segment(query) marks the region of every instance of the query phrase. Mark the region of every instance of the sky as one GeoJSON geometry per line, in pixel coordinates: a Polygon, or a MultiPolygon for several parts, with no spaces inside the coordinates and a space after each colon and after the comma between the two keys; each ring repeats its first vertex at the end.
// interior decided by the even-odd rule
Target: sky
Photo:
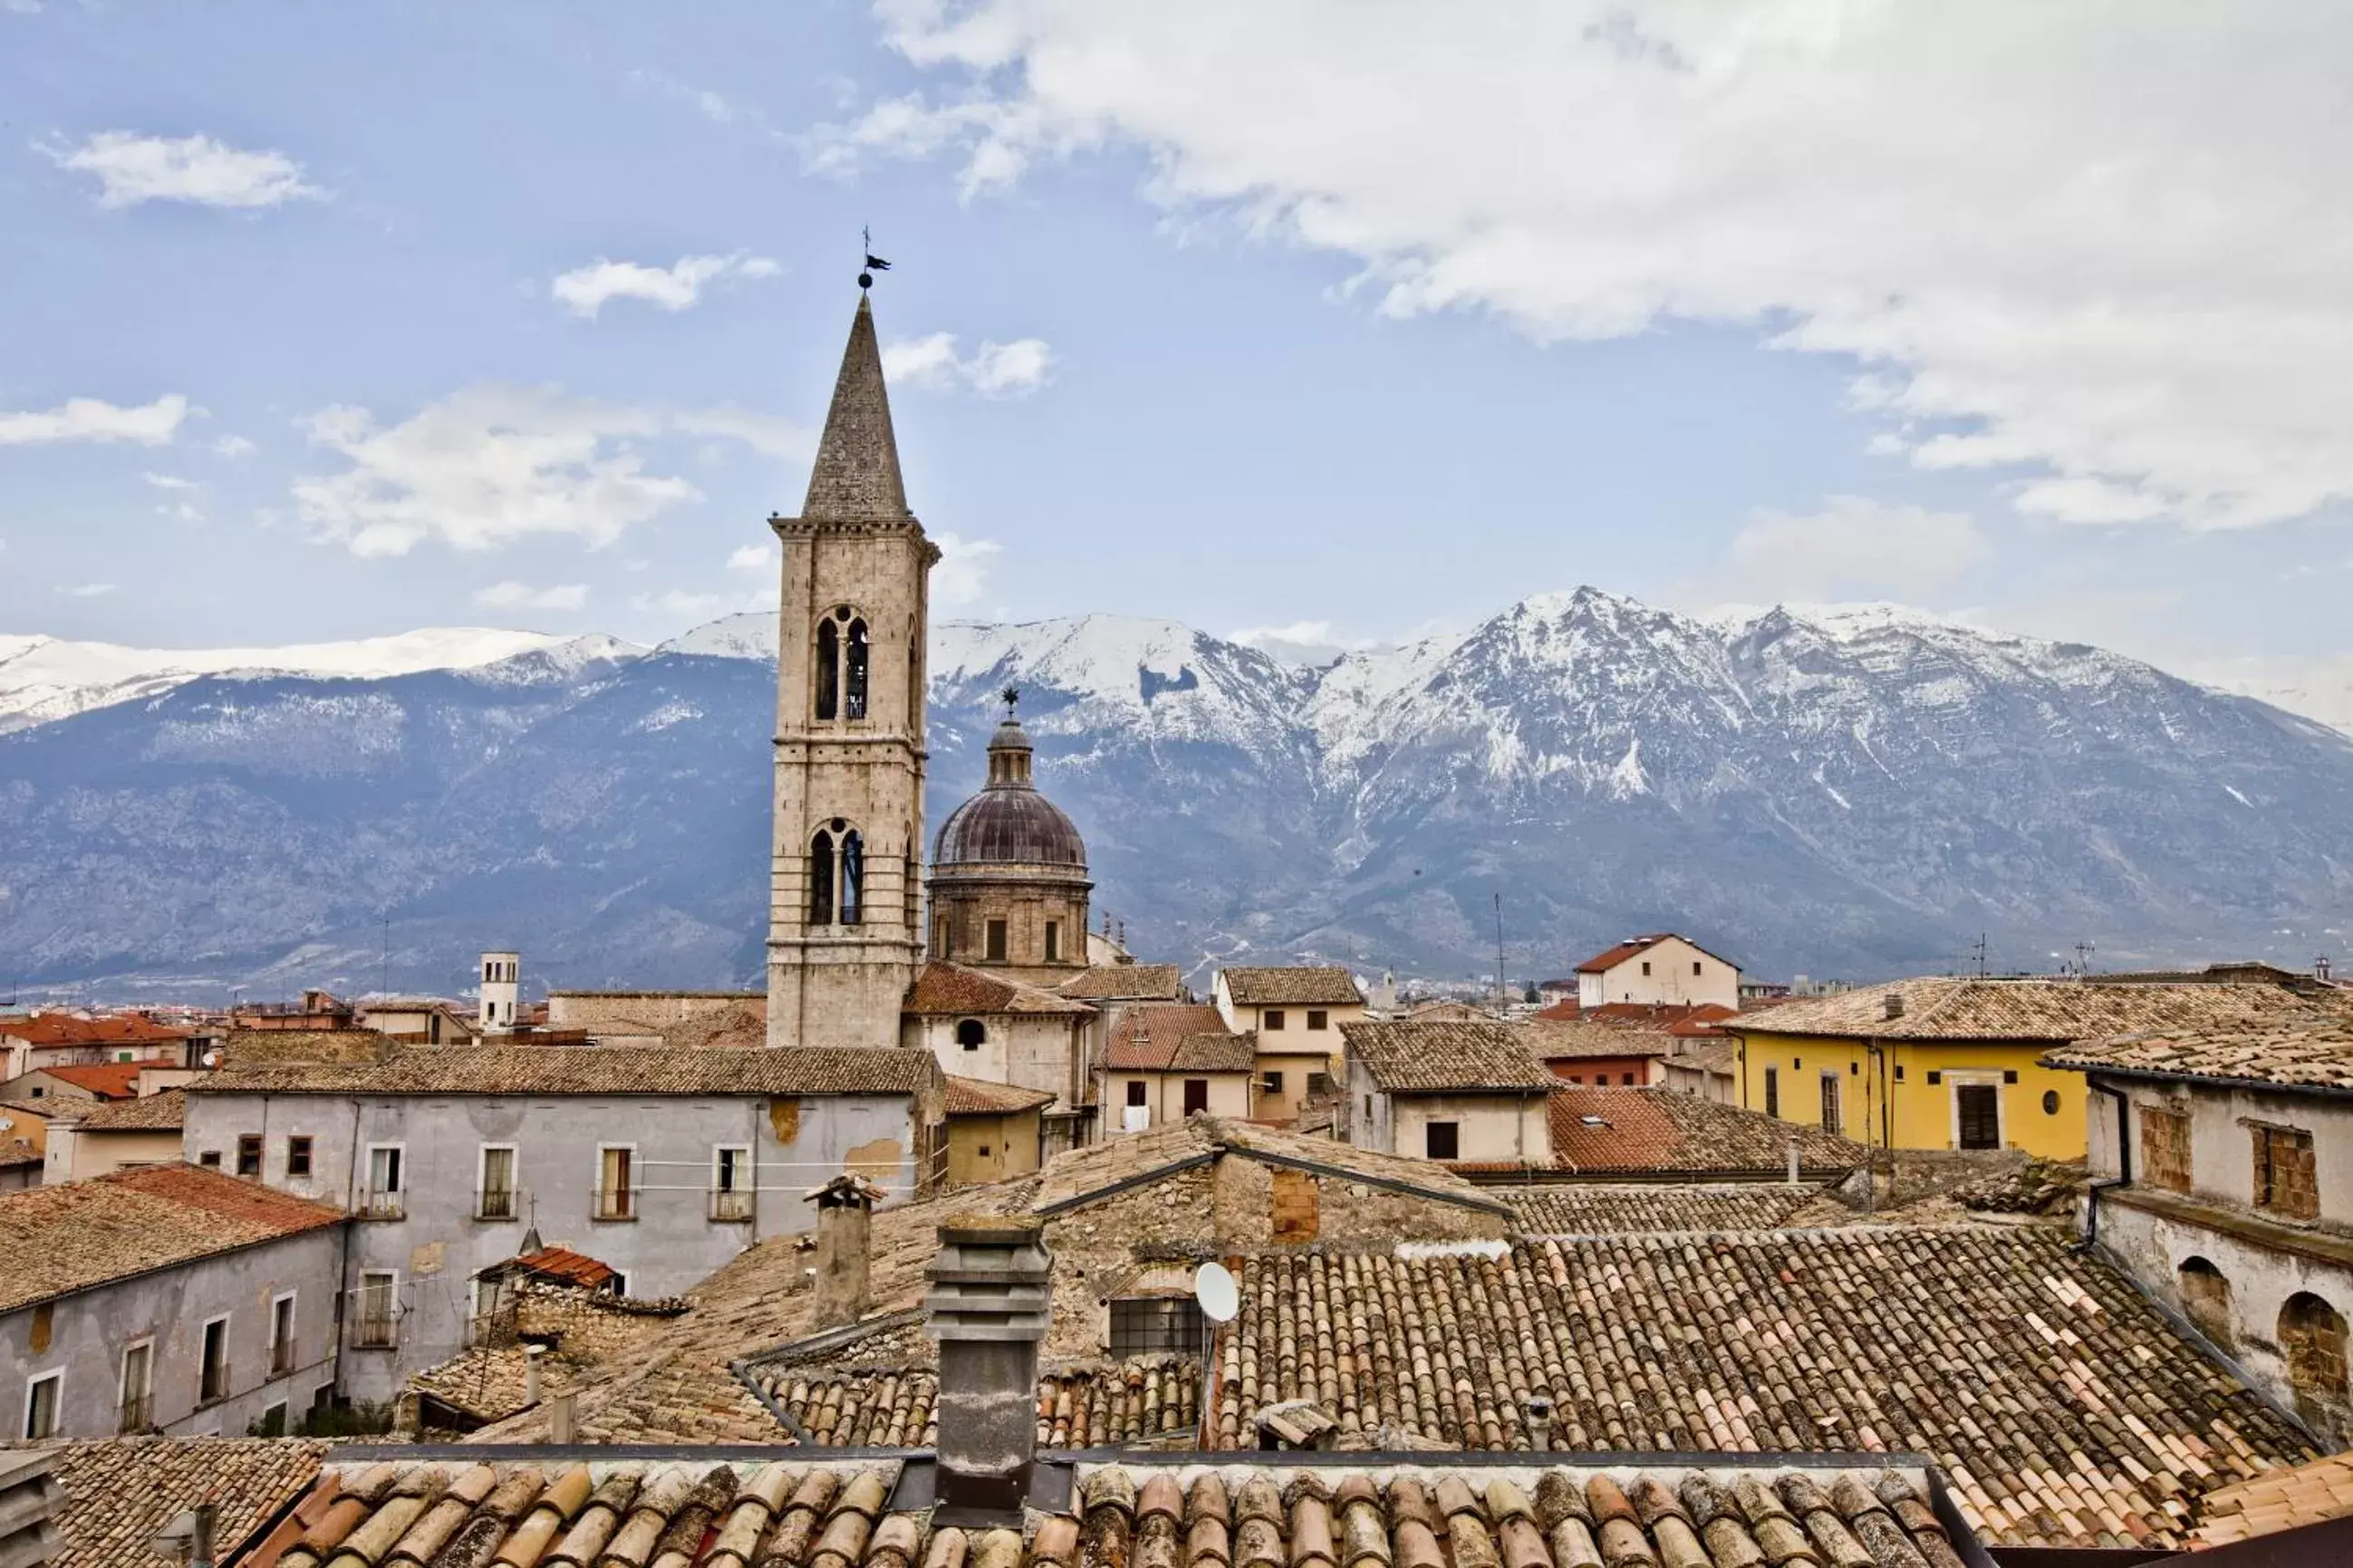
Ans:
{"type": "Polygon", "coordinates": [[[1350,647],[1471,624],[1525,595],[1586,584],[1680,607],[1886,599],[2142,656],[2189,673],[2265,688],[2353,679],[2353,7],[2258,1],[1507,0],[1476,7],[1367,0],[933,0],[201,7],[0,0],[0,630],[164,647],[314,641],[453,624],[607,632],[646,643],[775,597],[772,512],[794,512],[852,308],[863,227],[892,266],[874,288],[912,504],[946,552],[934,598],[945,616],[1027,619],[1093,611],[1172,617],[1217,634],[1350,647]]]}

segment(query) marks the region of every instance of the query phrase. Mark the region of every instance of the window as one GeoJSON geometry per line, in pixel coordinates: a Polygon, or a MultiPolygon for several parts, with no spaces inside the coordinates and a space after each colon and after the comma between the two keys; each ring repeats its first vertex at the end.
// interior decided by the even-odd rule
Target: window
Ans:
{"type": "Polygon", "coordinates": [[[719,1222],[742,1222],[753,1219],[754,1186],[752,1151],[748,1146],[723,1145],[714,1147],[710,1218],[719,1222]]]}
{"type": "Polygon", "coordinates": [[[1767,1067],[1764,1070],[1764,1110],[1767,1116],[1776,1117],[1779,1116],[1778,1068],[1767,1067]]]}
{"type": "Polygon", "coordinates": [[[1177,1353],[1198,1355],[1205,1353],[1208,1340],[1206,1320],[1198,1303],[1188,1297],[1113,1300],[1110,1304],[1110,1355],[1119,1358],[1150,1354],[1177,1353]]]}
{"type": "Polygon", "coordinates": [[[1316,1099],[1330,1094],[1333,1086],[1328,1073],[1312,1071],[1307,1075],[1305,1093],[1309,1099],[1316,1099]]]}
{"type": "Polygon", "coordinates": [[[1206,1113],[1208,1108],[1208,1084],[1206,1079],[1189,1079],[1183,1081],[1183,1114],[1187,1117],[1199,1113],[1206,1113]]]}
{"type": "Polygon", "coordinates": [[[54,1436],[58,1431],[63,1373],[59,1371],[36,1377],[27,1383],[23,1435],[27,1440],[41,1440],[54,1436]]]}
{"type": "Polygon", "coordinates": [[[2002,1076],[2002,1082],[2007,1085],[2014,1085],[2019,1081],[2017,1071],[2013,1069],[2004,1069],[2002,1076]]]}
{"type": "Polygon", "coordinates": [[[391,1271],[364,1270],[360,1273],[353,1330],[354,1345],[363,1348],[391,1348],[396,1342],[396,1302],[397,1298],[396,1275],[391,1271]]]}
{"type": "Polygon", "coordinates": [[[820,623],[817,630],[814,675],[814,711],[816,720],[828,721],[836,719],[839,708],[839,634],[834,620],[828,618],[820,623]]]}
{"type": "Polygon", "coordinates": [[[227,1358],[227,1318],[224,1316],[205,1322],[202,1331],[198,1405],[211,1404],[227,1398],[229,1392],[229,1371],[227,1358]]]}
{"type": "Polygon", "coordinates": [[[311,1175],[313,1140],[310,1135],[297,1135],[289,1138],[285,1155],[285,1174],[290,1178],[306,1178],[311,1175]]]}
{"type": "Polygon", "coordinates": [[[275,1298],[272,1303],[269,1364],[272,1378],[289,1374],[294,1370],[296,1359],[296,1295],[290,1292],[275,1298]]]}
{"type": "Polygon", "coordinates": [[[840,921],[844,925],[861,924],[864,860],[862,836],[853,828],[845,834],[842,840],[842,858],[840,921]]]}
{"type": "Polygon", "coordinates": [[[280,1437],[286,1435],[289,1409],[287,1402],[279,1401],[266,1405],[251,1435],[265,1437],[280,1437]]]}
{"type": "Polygon", "coordinates": [[[1280,1009],[1268,1009],[1261,1014],[1261,1027],[1268,1031],[1281,1031],[1284,1029],[1286,1021],[1284,1010],[1280,1009]]]}
{"type": "Polygon", "coordinates": [[[404,1147],[396,1144],[375,1144],[368,1149],[366,1190],[363,1195],[362,1213],[367,1217],[380,1219],[399,1219],[405,1214],[404,1147]]]}
{"type": "Polygon", "coordinates": [[[2000,1119],[2000,1092],[1998,1087],[1989,1084],[1963,1084],[1955,1086],[1959,1148],[1966,1150],[1990,1150],[2001,1147],[2000,1119]]]}
{"type": "Polygon", "coordinates": [[[636,1217],[633,1146],[603,1145],[599,1147],[598,1181],[593,1215],[597,1220],[627,1220],[636,1217]]]}
{"type": "Polygon", "coordinates": [[[496,1221],[513,1220],[518,1213],[518,1194],[516,1182],[517,1151],[513,1145],[485,1145],[480,1151],[477,1218],[496,1221]]]}
{"type": "Polygon", "coordinates": [[[208,1150],[199,1152],[198,1163],[200,1167],[216,1170],[222,1165],[222,1155],[218,1150],[208,1150]]]}
{"type": "Polygon", "coordinates": [[[1044,960],[1048,963],[1059,962],[1060,956],[1060,921],[1050,920],[1044,922],[1044,960]]]}
{"type": "Polygon", "coordinates": [[[1841,1132],[1843,1125],[1841,1112],[1841,1081],[1834,1072],[1825,1071],[1820,1076],[1820,1124],[1825,1131],[1833,1133],[1841,1132]]]}
{"type": "Polygon", "coordinates": [[[2056,1115],[2060,1109],[2060,1096],[2056,1090],[2046,1090],[2042,1097],[2042,1108],[2045,1115],[2056,1115]]]}
{"type": "Polygon", "coordinates": [[[1641,973],[1647,978],[1651,974],[1651,962],[1646,960],[1641,962],[1641,973]]]}
{"type": "Polygon", "coordinates": [[[1928,1085],[1933,1086],[1940,1085],[1942,1079],[1942,1072],[1938,1069],[1929,1069],[1926,1076],[1926,1080],[1928,1085]]]}
{"type": "Polygon", "coordinates": [[[977,1148],[977,1158],[987,1159],[991,1153],[991,1146],[987,1144],[979,1144],[977,1148]]]}
{"type": "Polygon", "coordinates": [[[986,923],[985,956],[987,961],[1001,963],[1008,959],[1008,921],[1001,919],[990,919],[986,923]]]}
{"type": "Polygon", "coordinates": [[[1581,1087],[1583,1083],[1582,1074],[1570,1074],[1567,1080],[1573,1085],[1581,1087]]]}
{"type": "Polygon", "coordinates": [[[1426,1156],[1433,1160],[1453,1160],[1459,1157],[1459,1126],[1454,1121],[1433,1121],[1426,1124],[1426,1156]]]}
{"type": "Polygon", "coordinates": [[[2225,1349],[2232,1348],[2232,1335],[2230,1282],[2221,1270],[2206,1258],[2194,1256],[2184,1260],[2177,1271],[2177,1283],[2184,1313],[2205,1337],[2225,1349]]]}
{"type": "Polygon", "coordinates": [[[864,720],[868,715],[870,652],[868,628],[862,618],[849,623],[846,639],[843,686],[843,713],[850,721],[864,720]]]}
{"type": "Polygon", "coordinates": [[[2295,1218],[2310,1219],[2317,1216],[2317,1194],[2313,1136],[2310,1132],[2289,1128],[2253,1125],[2254,1164],[2253,1199],[2258,1206],[2295,1218]]]}
{"type": "Polygon", "coordinates": [[[1125,1104],[1131,1107],[1143,1107],[1147,1105],[1148,1086],[1144,1080],[1131,1080],[1126,1083],[1125,1104]]]}
{"type": "Polygon", "coordinates": [[[2305,1290],[2289,1296],[2277,1320],[2276,1342],[2284,1353],[2297,1413],[2312,1425],[2328,1426],[2340,1417],[2346,1406],[2348,1373],[2348,1322],[2326,1300],[2305,1290]]]}
{"type": "Polygon", "coordinates": [[[1280,1071],[1267,1071],[1262,1074],[1261,1087],[1264,1094],[1280,1096],[1283,1091],[1283,1074],[1280,1071]]]}
{"type": "Polygon", "coordinates": [[[936,956],[944,962],[952,957],[952,947],[950,923],[944,916],[935,920],[934,946],[936,956]]]}
{"type": "Polygon", "coordinates": [[[1621,1086],[1631,1087],[1635,1084],[1635,1076],[1631,1073],[1621,1074],[1621,1086]]]}
{"type": "Polygon", "coordinates": [[[629,1292],[629,1277],[625,1271],[616,1270],[612,1279],[609,1282],[609,1290],[612,1295],[628,1298],[629,1292]]]}
{"type": "Polygon", "coordinates": [[[152,1395],[153,1349],[152,1341],[142,1341],[126,1348],[121,1363],[118,1430],[124,1434],[144,1432],[153,1423],[153,1402],[152,1395]]]}
{"type": "Polygon", "coordinates": [[[1899,1063],[1894,1067],[1894,1079],[1897,1082],[1905,1081],[1905,1068],[1904,1065],[1899,1063]]]}
{"type": "Polygon", "coordinates": [[[987,1040],[987,1031],[985,1024],[977,1019],[964,1019],[957,1024],[955,1033],[958,1045],[965,1050],[977,1050],[987,1040]]]}
{"type": "Polygon", "coordinates": [[[259,1177],[261,1172],[263,1140],[259,1134],[243,1134],[237,1139],[235,1173],[240,1177],[259,1177]]]}
{"type": "Polygon", "coordinates": [[[1694,977],[1700,976],[1704,971],[1700,961],[1694,961],[1692,966],[1692,973],[1694,977]]]}
{"type": "Polygon", "coordinates": [[[1305,1027],[1310,1031],[1326,1031],[1329,1026],[1329,1016],[1327,1010],[1313,1009],[1307,1012],[1305,1027]]]}
{"type": "Polygon", "coordinates": [[[811,925],[828,925],[833,922],[835,841],[829,831],[820,828],[812,838],[807,865],[809,899],[808,920],[811,925]]]}

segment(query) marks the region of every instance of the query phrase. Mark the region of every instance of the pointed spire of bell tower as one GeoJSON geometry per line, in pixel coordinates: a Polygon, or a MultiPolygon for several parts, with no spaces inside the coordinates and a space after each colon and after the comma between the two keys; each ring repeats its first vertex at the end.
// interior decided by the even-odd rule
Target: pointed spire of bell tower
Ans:
{"type": "Polygon", "coordinates": [[[800,515],[807,521],[905,521],[911,517],[906,502],[870,298],[862,289],[800,515]]]}

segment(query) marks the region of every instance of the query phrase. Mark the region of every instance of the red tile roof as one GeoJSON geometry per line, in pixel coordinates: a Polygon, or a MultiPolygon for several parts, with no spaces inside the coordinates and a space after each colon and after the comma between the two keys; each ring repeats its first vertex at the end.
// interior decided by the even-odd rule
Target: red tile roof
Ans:
{"type": "Polygon", "coordinates": [[[512,1265],[513,1269],[593,1289],[601,1288],[616,1278],[616,1270],[599,1260],[564,1247],[548,1247],[515,1258],[512,1265]]]}
{"type": "Polygon", "coordinates": [[[0,1018],[0,1035],[25,1041],[36,1047],[80,1045],[121,1046],[188,1040],[191,1031],[164,1025],[136,1014],[86,1018],[60,1012],[0,1018]]]}
{"type": "Polygon", "coordinates": [[[1040,1108],[1052,1102],[1056,1096],[1053,1092],[951,1075],[946,1079],[945,1109],[947,1116],[1013,1114],[1040,1108]]]}
{"type": "Polygon", "coordinates": [[[1229,1035],[1216,1006],[1195,1004],[1150,1004],[1134,1008],[1123,1018],[1104,1054],[1105,1068],[1124,1071],[1250,1071],[1255,1061],[1250,1036],[1229,1035]]]}
{"type": "Polygon", "coordinates": [[[43,1067],[37,1069],[105,1100],[129,1100],[136,1097],[136,1082],[139,1072],[150,1063],[107,1063],[78,1066],[67,1065],[43,1067]]]}
{"type": "Polygon", "coordinates": [[[911,988],[905,1004],[907,1010],[923,1015],[1018,1013],[1086,1015],[1093,1010],[1084,1003],[1071,1000],[1044,988],[956,963],[936,961],[927,963],[911,988]]]}
{"type": "Polygon", "coordinates": [[[1674,1172],[1682,1173],[1757,1174],[1785,1171],[1788,1145],[1797,1143],[1804,1173],[1847,1172],[1862,1163],[1867,1152],[1859,1144],[1820,1129],[1665,1089],[1569,1087],[1553,1091],[1548,1106],[1556,1165],[1588,1173],[1674,1172]]]}
{"type": "Polygon", "coordinates": [[[1731,961],[1711,952],[1680,933],[1666,931],[1631,937],[1614,945],[1577,966],[1578,974],[1605,972],[1665,941],[1679,940],[1732,967],[1738,968],[1731,961]]]}
{"type": "Polygon", "coordinates": [[[1342,966],[1231,966],[1220,972],[1230,998],[1236,1005],[1355,1005],[1363,1001],[1347,969],[1342,966]]]}

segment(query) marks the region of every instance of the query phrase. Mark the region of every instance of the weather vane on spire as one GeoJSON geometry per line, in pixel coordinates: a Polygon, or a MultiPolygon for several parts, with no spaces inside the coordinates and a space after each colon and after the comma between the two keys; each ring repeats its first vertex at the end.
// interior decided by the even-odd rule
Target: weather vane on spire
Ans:
{"type": "Polygon", "coordinates": [[[861,238],[864,251],[863,267],[857,279],[861,290],[870,289],[873,282],[872,273],[890,270],[892,265],[890,261],[871,253],[871,227],[861,226],[861,238]]]}
{"type": "Polygon", "coordinates": [[[1011,722],[1016,721],[1016,713],[1019,694],[1018,687],[1009,684],[1000,690],[999,696],[1006,705],[1007,712],[1007,721],[1011,722]]]}

